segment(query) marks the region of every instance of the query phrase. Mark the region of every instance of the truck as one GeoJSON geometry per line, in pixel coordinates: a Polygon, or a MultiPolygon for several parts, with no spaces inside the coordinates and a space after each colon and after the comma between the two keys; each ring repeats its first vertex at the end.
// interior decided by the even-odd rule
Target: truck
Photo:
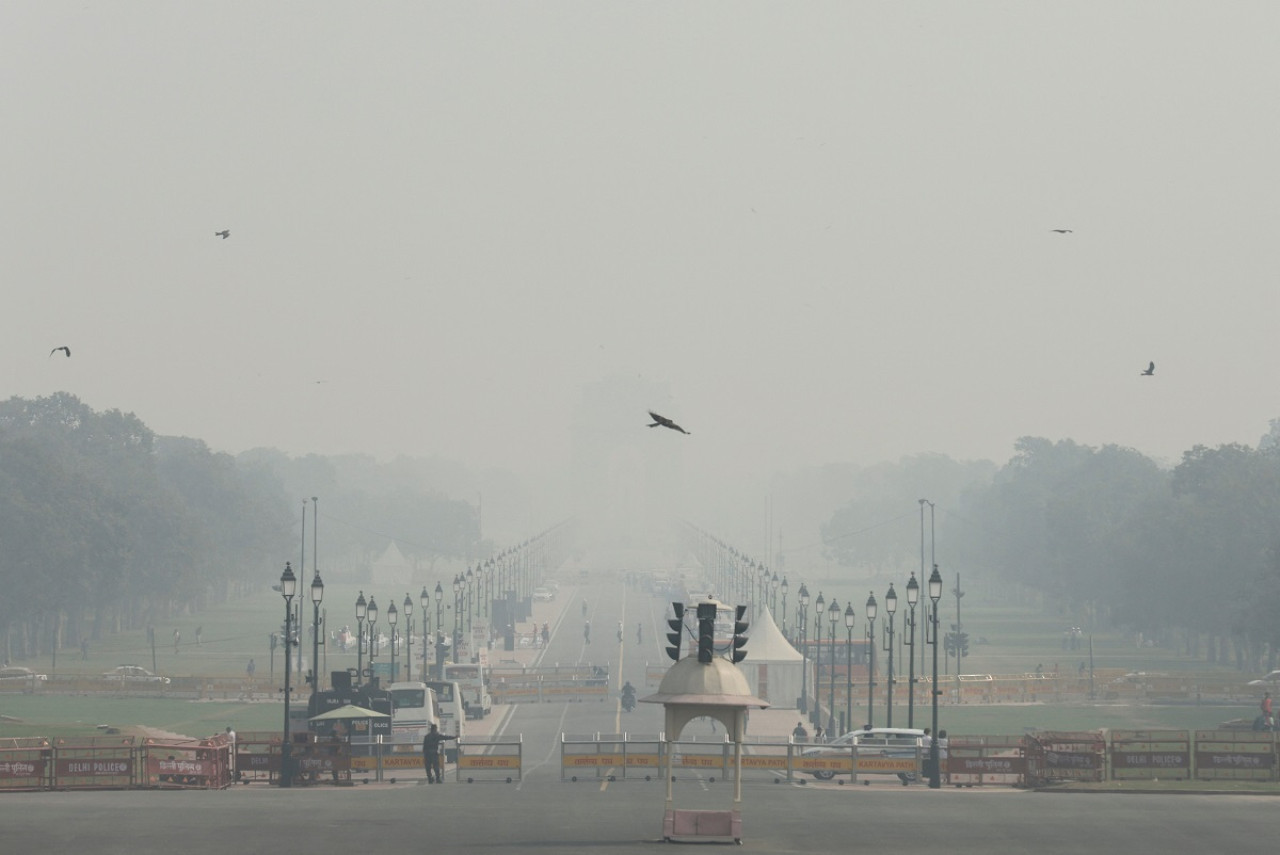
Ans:
{"type": "Polygon", "coordinates": [[[488,688],[489,678],[489,669],[486,663],[447,663],[444,667],[445,680],[457,683],[462,694],[462,703],[466,717],[479,720],[485,718],[492,710],[492,699],[488,688]]]}

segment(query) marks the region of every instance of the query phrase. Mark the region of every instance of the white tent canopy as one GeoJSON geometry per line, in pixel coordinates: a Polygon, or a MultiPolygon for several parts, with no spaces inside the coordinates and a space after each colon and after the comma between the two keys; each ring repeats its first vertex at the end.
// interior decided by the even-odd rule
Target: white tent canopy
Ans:
{"type": "Polygon", "coordinates": [[[796,708],[802,685],[804,669],[810,668],[809,678],[811,683],[812,666],[783,636],[767,607],[763,607],[747,629],[747,657],[739,666],[748,679],[752,694],[778,708],[796,708]]]}

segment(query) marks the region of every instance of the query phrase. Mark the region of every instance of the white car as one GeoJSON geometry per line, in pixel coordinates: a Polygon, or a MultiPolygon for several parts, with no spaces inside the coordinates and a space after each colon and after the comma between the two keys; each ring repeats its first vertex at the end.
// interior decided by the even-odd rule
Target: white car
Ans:
{"type": "Polygon", "coordinates": [[[34,673],[31,669],[18,666],[10,666],[8,667],[0,668],[0,681],[15,681],[19,680],[28,681],[47,681],[47,675],[34,673]]]}
{"type": "Polygon", "coordinates": [[[170,678],[154,674],[141,666],[133,665],[121,665],[101,675],[104,679],[128,682],[148,682],[170,684],[170,678]]]}
{"type": "MultiPolygon", "coordinates": [[[[849,755],[851,746],[857,746],[859,757],[876,756],[905,757],[915,758],[922,744],[924,733],[923,729],[903,728],[866,728],[846,733],[834,739],[805,750],[802,756],[818,756],[829,754],[849,755]]],[[[831,770],[818,770],[811,773],[820,780],[831,780],[837,773],[831,770]]]]}
{"type": "Polygon", "coordinates": [[[534,589],[532,597],[534,601],[553,601],[555,598],[555,593],[549,588],[543,587],[539,587],[534,589]]]}

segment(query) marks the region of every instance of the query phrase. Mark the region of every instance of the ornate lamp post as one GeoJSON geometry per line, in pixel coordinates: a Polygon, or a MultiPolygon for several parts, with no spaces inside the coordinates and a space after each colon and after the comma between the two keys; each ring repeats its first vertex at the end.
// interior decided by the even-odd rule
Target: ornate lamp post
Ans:
{"type": "Polygon", "coordinates": [[[443,619],[442,614],[444,593],[441,584],[438,580],[435,587],[436,611],[435,660],[437,675],[436,680],[443,680],[443,619]]]}
{"type": "Polygon", "coordinates": [[[422,624],[423,628],[422,639],[422,661],[421,673],[424,680],[428,677],[428,660],[429,638],[431,634],[430,592],[424,584],[420,597],[420,603],[422,611],[422,624]]]}
{"type": "Polygon", "coordinates": [[[394,600],[388,608],[387,615],[387,619],[390,626],[390,671],[391,681],[394,682],[396,678],[396,662],[397,634],[398,612],[394,600]]]}
{"type": "Polygon", "coordinates": [[[821,590],[815,602],[816,654],[815,661],[814,706],[811,717],[812,724],[816,727],[821,726],[820,693],[821,665],[821,655],[822,645],[821,640],[822,616],[825,610],[825,602],[821,590]]]}
{"type": "Polygon", "coordinates": [[[852,606],[852,602],[848,600],[843,616],[847,632],[846,643],[846,674],[847,678],[846,693],[846,708],[845,727],[852,730],[852,714],[851,710],[852,688],[852,629],[854,625],[855,616],[852,606]]]}
{"type": "Polygon", "coordinates": [[[867,725],[872,727],[874,720],[875,655],[877,640],[874,634],[874,623],[877,615],[878,605],[872,592],[866,601],[865,612],[868,623],[867,633],[869,662],[868,697],[867,725]]]}
{"type": "Polygon", "coordinates": [[[453,580],[454,602],[453,642],[451,656],[453,662],[459,662],[461,639],[461,621],[462,590],[464,582],[462,575],[458,573],[453,580]]]}
{"type": "Polygon", "coordinates": [[[775,616],[777,613],[777,592],[779,585],[779,578],[775,571],[771,576],[770,583],[771,590],[770,605],[770,610],[775,616]]]}
{"type": "Polygon", "coordinates": [[[789,588],[787,578],[784,576],[781,582],[782,604],[782,609],[781,613],[783,622],[782,629],[784,636],[790,639],[787,624],[787,599],[789,588]]]}
{"type": "Polygon", "coordinates": [[[835,734],[836,726],[834,701],[835,681],[835,636],[836,624],[840,617],[839,606],[834,596],[829,606],[830,652],[830,679],[828,719],[827,733],[829,738],[835,734]]]}
{"type": "Polygon", "coordinates": [[[412,664],[413,660],[411,648],[412,648],[413,630],[412,614],[413,604],[407,591],[402,608],[406,621],[406,629],[404,634],[405,644],[404,660],[406,665],[406,680],[412,681],[412,664]]]}
{"type": "Polygon", "coordinates": [[[908,728],[914,728],[914,696],[915,674],[915,656],[914,651],[916,631],[916,614],[915,610],[919,599],[920,586],[913,571],[906,588],[909,613],[905,622],[908,629],[908,635],[906,645],[908,647],[909,673],[908,728]]]}
{"type": "Polygon", "coordinates": [[[937,565],[934,563],[928,583],[928,595],[932,603],[929,622],[932,629],[932,637],[927,641],[933,646],[932,719],[932,738],[930,748],[930,758],[931,764],[929,788],[941,788],[939,761],[938,716],[938,697],[940,693],[938,686],[938,610],[942,589],[942,580],[937,565]]]}
{"type": "Polygon", "coordinates": [[[887,628],[887,644],[885,648],[888,654],[887,665],[887,677],[886,694],[887,710],[886,727],[893,727],[893,698],[894,676],[894,617],[897,606],[897,597],[892,584],[886,596],[885,604],[888,617],[887,628]]]}
{"type": "Polygon", "coordinates": [[[280,580],[280,588],[285,604],[285,654],[284,716],[283,739],[281,750],[281,787],[291,787],[290,693],[291,667],[293,638],[292,615],[292,600],[296,593],[297,580],[290,563],[286,562],[286,566],[280,580]]]}
{"type": "Polygon", "coordinates": [[[800,614],[799,620],[801,637],[802,667],[802,692],[799,702],[799,711],[802,716],[807,713],[807,690],[806,686],[807,676],[807,610],[809,602],[809,595],[806,587],[802,581],[798,594],[800,614]]]}
{"type": "Polygon", "coordinates": [[[369,640],[368,653],[369,671],[372,678],[373,674],[374,662],[377,650],[377,635],[376,626],[379,610],[373,597],[371,595],[366,612],[369,640]]]}
{"type": "Polygon", "coordinates": [[[313,692],[319,691],[320,683],[320,673],[319,646],[321,634],[320,604],[323,598],[324,586],[317,569],[313,575],[313,579],[310,589],[310,594],[313,605],[313,645],[312,678],[311,683],[313,692]]]}
{"type": "Polygon", "coordinates": [[[363,683],[363,655],[365,638],[363,626],[367,611],[367,603],[361,590],[355,605],[355,610],[358,628],[357,635],[358,658],[356,680],[358,687],[363,683]]]}

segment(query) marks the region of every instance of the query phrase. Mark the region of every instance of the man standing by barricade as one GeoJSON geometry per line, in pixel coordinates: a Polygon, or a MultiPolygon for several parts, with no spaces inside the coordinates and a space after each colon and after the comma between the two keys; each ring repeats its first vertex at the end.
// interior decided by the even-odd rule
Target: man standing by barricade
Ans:
{"type": "Polygon", "coordinates": [[[441,756],[444,741],[457,738],[456,736],[440,734],[436,724],[431,724],[423,742],[424,765],[428,783],[443,783],[441,756]]]}

